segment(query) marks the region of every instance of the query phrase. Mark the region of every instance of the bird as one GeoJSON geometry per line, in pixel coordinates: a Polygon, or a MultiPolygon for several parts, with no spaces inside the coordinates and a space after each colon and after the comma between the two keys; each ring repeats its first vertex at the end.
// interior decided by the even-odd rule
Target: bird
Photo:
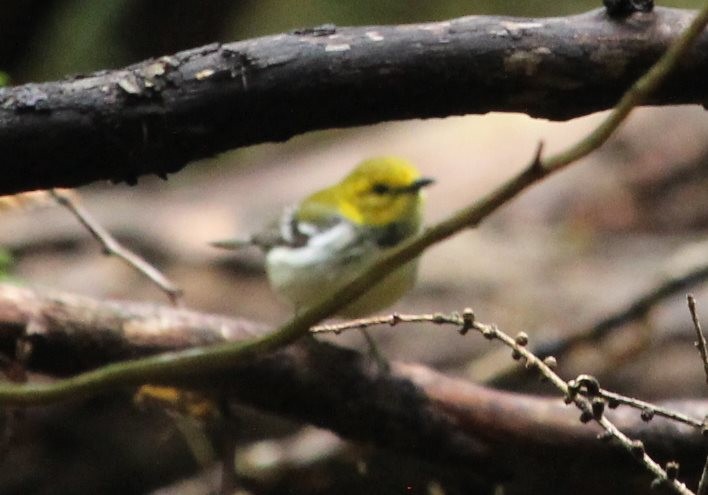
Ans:
{"type": "MultiPolygon", "coordinates": [[[[265,268],[271,286],[276,293],[291,303],[296,311],[308,308],[354,278],[382,255],[421,231],[424,198],[422,190],[435,181],[423,176],[407,159],[391,156],[383,156],[364,160],[339,182],[309,195],[298,204],[285,209],[278,222],[259,232],[246,238],[212,242],[213,246],[228,249],[238,249],[248,246],[258,246],[265,254],[265,268]]],[[[346,318],[357,318],[369,315],[390,306],[412,288],[417,278],[417,258],[398,268],[358,298],[347,303],[336,315],[346,318]]]]}

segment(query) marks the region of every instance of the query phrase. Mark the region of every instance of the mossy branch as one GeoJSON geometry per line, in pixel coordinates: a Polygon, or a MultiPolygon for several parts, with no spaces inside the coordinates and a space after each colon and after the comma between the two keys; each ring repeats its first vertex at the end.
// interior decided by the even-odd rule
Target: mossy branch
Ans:
{"type": "Polygon", "coordinates": [[[448,238],[466,228],[472,227],[534,183],[564,168],[600,147],[627,117],[633,108],[643,103],[675,67],[708,23],[708,5],[706,5],[682,34],[656,64],[627,91],[611,113],[589,135],[558,154],[542,159],[540,146],[530,165],[521,174],[512,178],[491,193],[457,212],[445,220],[427,229],[420,235],[404,243],[374,263],[357,278],[326,297],[266,336],[245,342],[222,344],[205,348],[198,348],[113,364],[49,384],[0,385],[0,404],[38,405],[103,391],[112,387],[134,385],[148,382],[177,383],[182,376],[212,372],[289,344],[306,334],[311,326],[332,315],[350,301],[360,296],[398,267],[419,256],[429,247],[448,238]]]}

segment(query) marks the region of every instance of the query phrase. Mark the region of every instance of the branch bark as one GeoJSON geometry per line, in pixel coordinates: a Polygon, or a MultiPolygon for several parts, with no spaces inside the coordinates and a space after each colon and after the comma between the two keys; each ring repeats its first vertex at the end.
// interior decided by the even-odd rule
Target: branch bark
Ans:
{"type": "MultiPolygon", "coordinates": [[[[565,406],[560,398],[542,398],[497,391],[445,376],[419,365],[395,363],[391,374],[379,374],[355,352],[313,341],[302,341],[288,348],[207,377],[182,379],[179,384],[223,394],[233,400],[334,430],[343,436],[453,467],[465,468],[489,481],[512,479],[527,486],[558,482],[567,473],[566,483],[586,483],[584,490],[613,487],[624,487],[646,476],[624,452],[596,439],[599,427],[581,424],[576,409],[565,406]],[[577,477],[577,470],[599,467],[587,480],[577,477]]],[[[247,321],[164,306],[130,302],[101,301],[64,293],[46,292],[0,284],[0,347],[10,352],[20,337],[29,341],[33,349],[27,364],[32,370],[55,374],[74,373],[126,358],[230,340],[248,339],[268,330],[265,326],[247,321]]],[[[699,476],[702,441],[700,432],[657,417],[647,424],[641,420],[637,411],[621,408],[607,413],[626,434],[642,440],[650,452],[661,459],[678,459],[685,476],[699,476]]],[[[708,410],[707,401],[681,401],[668,406],[702,418],[708,410]]],[[[450,338],[464,338],[451,333],[450,338]]]]}
{"type": "MultiPolygon", "coordinates": [[[[343,28],[327,26],[228,44],[214,44],[143,62],[120,70],[102,72],[61,81],[0,89],[0,154],[4,171],[0,194],[39,188],[82,185],[98,179],[133,182],[141,175],[152,173],[160,175],[178,171],[189,162],[233,148],[269,141],[281,141],[310,130],[364,125],[382,121],[504,111],[522,112],[539,118],[566,119],[610,108],[635,79],[649,68],[689,22],[694,12],[657,7],[652,13],[638,13],[621,20],[609,19],[603,9],[564,18],[528,19],[476,16],[429,24],[343,28]]],[[[708,36],[704,34],[682,66],[650,100],[648,104],[706,103],[708,36]]]]}

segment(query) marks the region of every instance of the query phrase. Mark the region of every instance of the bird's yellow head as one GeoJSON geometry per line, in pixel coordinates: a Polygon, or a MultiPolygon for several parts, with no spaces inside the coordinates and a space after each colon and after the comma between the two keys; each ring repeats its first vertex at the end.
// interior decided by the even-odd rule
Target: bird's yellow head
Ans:
{"type": "Polygon", "coordinates": [[[336,185],[312,195],[309,200],[314,202],[327,204],[336,207],[342,216],[355,223],[373,227],[380,227],[395,223],[419,223],[422,200],[421,189],[434,181],[421,176],[418,170],[406,160],[394,157],[379,157],[363,161],[346,177],[336,185]]]}

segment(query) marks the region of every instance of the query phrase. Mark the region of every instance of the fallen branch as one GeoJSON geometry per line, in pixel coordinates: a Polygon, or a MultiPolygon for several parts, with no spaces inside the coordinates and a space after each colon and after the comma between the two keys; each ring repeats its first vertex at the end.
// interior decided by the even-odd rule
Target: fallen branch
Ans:
{"type": "MultiPolygon", "coordinates": [[[[4,164],[0,194],[61,186],[74,186],[101,179],[134,182],[141,175],[177,172],[189,162],[230,149],[268,141],[282,141],[307,131],[372,124],[383,121],[503,111],[522,112],[536,117],[567,119],[611,108],[627,88],[654,63],[690,22],[692,11],[658,8],[653,11],[611,20],[603,9],[568,17],[539,19],[477,16],[426,24],[345,28],[327,26],[227,44],[214,44],[146,61],[118,70],[102,72],[61,81],[0,89],[0,155],[4,164]]],[[[672,78],[644,104],[706,103],[708,96],[704,82],[708,77],[708,36],[703,36],[672,78]]]]}

